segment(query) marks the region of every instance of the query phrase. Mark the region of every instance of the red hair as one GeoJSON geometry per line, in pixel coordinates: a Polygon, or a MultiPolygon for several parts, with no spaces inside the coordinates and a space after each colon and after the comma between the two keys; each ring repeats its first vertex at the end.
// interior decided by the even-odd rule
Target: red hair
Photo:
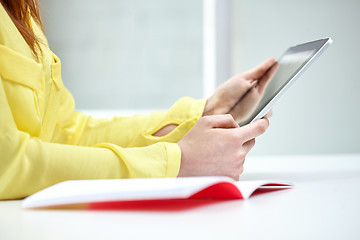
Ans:
{"type": "Polygon", "coordinates": [[[40,41],[36,36],[31,25],[31,17],[43,30],[43,25],[40,16],[39,9],[38,0],[0,0],[1,3],[5,9],[19,31],[24,39],[31,49],[35,57],[38,59],[38,52],[35,50],[38,49],[41,51],[40,46],[40,41]]]}

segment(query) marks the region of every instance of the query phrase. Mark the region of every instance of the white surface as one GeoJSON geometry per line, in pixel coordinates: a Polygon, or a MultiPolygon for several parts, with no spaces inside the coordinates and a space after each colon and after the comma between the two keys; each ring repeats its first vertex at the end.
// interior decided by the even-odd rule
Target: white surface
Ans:
{"type": "Polygon", "coordinates": [[[0,202],[0,240],[34,239],[38,240],[47,239],[192,239],[330,239],[359,239],[360,235],[359,223],[360,209],[359,205],[360,199],[360,155],[339,155],[337,156],[294,156],[247,158],[245,165],[245,172],[242,176],[242,180],[267,179],[283,179],[295,182],[297,186],[293,189],[268,193],[255,196],[245,201],[241,200],[227,201],[203,206],[193,209],[175,212],[129,211],[97,211],[63,210],[23,210],[20,206],[21,201],[8,201],[0,202]]]}

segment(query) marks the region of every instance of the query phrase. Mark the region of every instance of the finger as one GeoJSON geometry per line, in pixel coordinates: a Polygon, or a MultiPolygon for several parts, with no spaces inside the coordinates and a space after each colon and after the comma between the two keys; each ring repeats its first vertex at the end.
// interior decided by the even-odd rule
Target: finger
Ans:
{"type": "MultiPolygon", "coordinates": [[[[229,114],[230,112],[233,116],[235,116],[231,113],[234,112],[234,109],[243,99],[257,84],[258,81],[256,80],[252,80],[254,81],[246,81],[242,83],[242,87],[237,90],[235,90],[237,94],[235,95],[234,96],[234,97],[236,101],[233,106],[232,106],[228,112],[229,114]]],[[[233,89],[232,87],[233,91],[235,89],[235,85],[233,89]]],[[[241,82],[240,80],[239,82],[241,82]]]]}
{"type": "Polygon", "coordinates": [[[241,122],[243,118],[244,120],[244,117],[241,110],[245,107],[241,104],[239,103],[237,104],[231,109],[229,113],[234,117],[235,121],[239,123],[240,122],[241,122]]]}
{"type": "Polygon", "coordinates": [[[276,73],[278,69],[279,65],[277,62],[272,65],[272,66],[259,80],[257,86],[256,86],[259,93],[262,93],[266,88],[269,83],[276,73]]]}
{"type": "Polygon", "coordinates": [[[253,79],[258,79],[264,75],[268,70],[270,67],[276,63],[276,60],[273,58],[269,58],[259,65],[246,73],[246,77],[253,79]]]}
{"type": "Polygon", "coordinates": [[[264,118],[257,120],[240,128],[238,131],[239,131],[239,134],[241,134],[242,140],[244,143],[264,133],[268,127],[269,126],[269,122],[267,118],[264,117],[264,118]]]}
{"type": "Polygon", "coordinates": [[[263,117],[269,118],[273,116],[273,112],[271,108],[270,111],[263,117]]]}
{"type": "Polygon", "coordinates": [[[208,127],[213,128],[239,128],[238,124],[236,122],[233,117],[229,114],[224,114],[226,115],[214,115],[202,117],[199,121],[201,121],[205,123],[208,127]]]}

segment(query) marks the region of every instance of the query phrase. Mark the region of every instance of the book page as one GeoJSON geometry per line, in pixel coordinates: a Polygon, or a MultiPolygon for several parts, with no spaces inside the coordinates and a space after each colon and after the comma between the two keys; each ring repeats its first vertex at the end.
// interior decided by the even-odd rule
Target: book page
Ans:
{"type": "MultiPolygon", "coordinates": [[[[66,181],[52,186],[30,196],[23,200],[23,208],[32,208],[72,204],[78,204],[94,202],[128,201],[147,200],[182,199],[236,199],[247,198],[260,186],[269,183],[269,181],[245,181],[235,182],[232,178],[215,176],[217,177],[196,177],[174,178],[159,178],[137,179],[117,179],[95,180],[80,180],[66,181]],[[241,194],[234,192],[239,190],[241,194]]],[[[280,181],[274,183],[282,184],[280,181]]]]}

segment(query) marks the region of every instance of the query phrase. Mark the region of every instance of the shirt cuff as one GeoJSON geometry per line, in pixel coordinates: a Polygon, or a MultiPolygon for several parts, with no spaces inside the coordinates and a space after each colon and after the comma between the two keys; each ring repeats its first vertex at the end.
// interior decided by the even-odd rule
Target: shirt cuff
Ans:
{"type": "Polygon", "coordinates": [[[201,118],[204,112],[205,106],[207,102],[207,99],[201,99],[197,100],[194,100],[191,106],[190,107],[189,116],[194,117],[192,116],[196,116],[198,119],[201,118]]]}
{"type": "Polygon", "coordinates": [[[164,143],[167,155],[167,162],[166,177],[177,177],[180,169],[181,159],[181,150],[177,143],[164,143]]]}

